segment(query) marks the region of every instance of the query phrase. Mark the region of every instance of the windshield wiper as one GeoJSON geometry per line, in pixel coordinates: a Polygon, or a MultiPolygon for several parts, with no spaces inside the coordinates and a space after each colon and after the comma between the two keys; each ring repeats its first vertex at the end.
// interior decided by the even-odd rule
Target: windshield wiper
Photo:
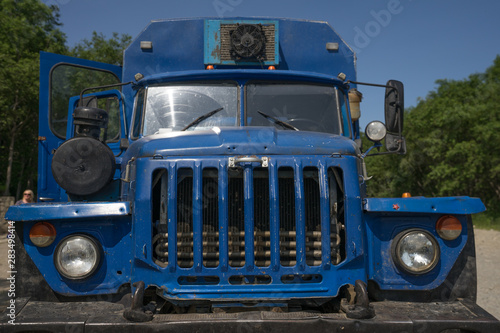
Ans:
{"type": "Polygon", "coordinates": [[[206,119],[212,116],[225,108],[221,107],[217,109],[216,109],[201,116],[197,118],[186,126],[180,131],[184,131],[191,127],[196,125],[206,119]]]}
{"type": "Polygon", "coordinates": [[[277,124],[282,126],[285,128],[297,131],[299,131],[299,129],[290,124],[280,120],[272,116],[266,114],[260,111],[256,111],[260,114],[266,118],[271,120],[277,124]]]}

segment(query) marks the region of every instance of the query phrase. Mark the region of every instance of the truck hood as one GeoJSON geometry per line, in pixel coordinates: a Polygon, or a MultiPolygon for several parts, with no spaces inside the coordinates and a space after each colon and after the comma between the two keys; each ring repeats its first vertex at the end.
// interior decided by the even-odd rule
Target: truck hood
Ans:
{"type": "Polygon", "coordinates": [[[131,145],[124,156],[125,162],[133,157],[137,158],[144,157],[164,156],[239,155],[325,155],[335,154],[346,155],[359,155],[359,150],[356,145],[351,139],[338,135],[323,133],[278,130],[271,127],[240,127],[223,128],[215,127],[210,130],[177,132],[147,136],[136,141],[131,145]]]}

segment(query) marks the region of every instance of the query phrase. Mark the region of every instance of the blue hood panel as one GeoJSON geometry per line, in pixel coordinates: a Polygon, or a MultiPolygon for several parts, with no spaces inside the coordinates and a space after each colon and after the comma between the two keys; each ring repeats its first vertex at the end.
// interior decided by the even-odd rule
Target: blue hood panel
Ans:
{"type": "Polygon", "coordinates": [[[138,140],[132,144],[125,155],[124,159],[159,156],[214,155],[251,155],[255,154],[284,155],[328,155],[332,154],[349,155],[358,155],[359,151],[353,141],[348,138],[337,135],[322,133],[277,130],[271,127],[240,127],[236,128],[214,128],[210,130],[178,132],[164,134],[152,135],[138,140]]]}

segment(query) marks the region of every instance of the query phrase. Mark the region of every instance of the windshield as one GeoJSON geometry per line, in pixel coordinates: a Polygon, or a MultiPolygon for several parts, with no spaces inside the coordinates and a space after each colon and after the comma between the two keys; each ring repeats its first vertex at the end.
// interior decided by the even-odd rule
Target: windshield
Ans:
{"type": "Polygon", "coordinates": [[[173,131],[209,129],[215,126],[237,126],[238,104],[238,88],[236,84],[218,82],[214,84],[200,83],[149,87],[147,90],[146,105],[144,119],[143,134],[148,135],[173,131]]]}
{"type": "MultiPolygon", "coordinates": [[[[137,110],[134,126],[134,137],[139,135],[141,115],[140,111],[144,106],[144,113],[142,125],[142,132],[144,136],[175,131],[187,131],[207,129],[226,126],[240,126],[240,118],[239,85],[235,82],[212,82],[208,83],[204,82],[151,86],[144,92],[139,93],[136,106],[137,110]]],[[[249,81],[245,86],[245,126],[273,126],[280,130],[307,131],[323,132],[342,135],[342,122],[341,109],[345,109],[343,93],[333,86],[308,83],[282,82],[263,82],[249,81]]]]}
{"type": "Polygon", "coordinates": [[[283,83],[251,83],[246,85],[246,122],[247,126],[274,126],[279,129],[284,130],[298,130],[322,132],[337,134],[342,134],[342,130],[337,91],[336,87],[330,86],[307,84],[283,83]]]}

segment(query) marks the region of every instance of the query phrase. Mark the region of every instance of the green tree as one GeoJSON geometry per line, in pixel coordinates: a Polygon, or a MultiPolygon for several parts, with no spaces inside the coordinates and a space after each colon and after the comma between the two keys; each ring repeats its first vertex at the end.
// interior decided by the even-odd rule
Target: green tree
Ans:
{"type": "Polygon", "coordinates": [[[397,160],[391,159],[379,161],[385,157],[369,157],[366,164],[374,170],[368,169],[376,176],[371,185],[373,196],[381,193],[397,196],[404,192],[410,192],[414,195],[441,196],[467,195],[481,198],[491,213],[496,214],[500,212],[500,58],[498,56],[491,67],[481,74],[474,74],[463,80],[437,80],[438,87],[411,109],[407,110],[404,133],[407,141],[408,153],[397,160]]]}
{"type": "Polygon", "coordinates": [[[3,193],[8,196],[11,192],[13,176],[17,179],[19,185],[27,179],[35,179],[36,171],[36,156],[39,70],[39,51],[43,50],[61,53],[65,52],[65,36],[58,28],[59,24],[59,15],[57,7],[48,6],[36,0],[0,0],[0,58],[0,110],[2,114],[0,122],[0,147],[2,156],[7,156],[1,163],[2,177],[5,181],[3,193]],[[20,173],[14,175],[14,170],[20,173]]]}
{"type": "MultiPolygon", "coordinates": [[[[39,70],[39,52],[44,51],[75,56],[87,59],[114,64],[122,64],[122,51],[131,42],[131,36],[115,34],[108,40],[101,34],[94,32],[90,40],[85,39],[70,50],[65,45],[66,39],[64,33],[60,31],[59,12],[57,6],[48,6],[37,0],[0,0],[0,59],[0,155],[7,157],[0,160],[0,179],[3,184],[2,189],[4,196],[16,192],[18,197],[25,187],[35,188],[37,169],[37,145],[39,70]]],[[[109,83],[103,80],[103,84],[109,83]]]]}
{"type": "Polygon", "coordinates": [[[119,34],[115,32],[109,40],[102,33],[98,33],[94,31],[90,40],[86,39],[83,40],[79,43],[71,50],[71,54],[76,57],[117,65],[122,65],[123,61],[123,50],[129,45],[132,40],[132,37],[126,34],[119,34]]]}

